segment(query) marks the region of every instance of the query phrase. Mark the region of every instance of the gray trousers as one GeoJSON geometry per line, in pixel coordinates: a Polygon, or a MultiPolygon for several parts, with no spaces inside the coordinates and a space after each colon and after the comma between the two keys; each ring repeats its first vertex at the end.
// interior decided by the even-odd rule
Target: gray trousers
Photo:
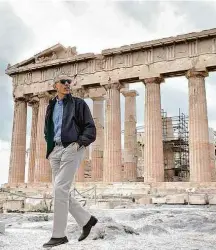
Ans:
{"type": "Polygon", "coordinates": [[[53,188],[54,202],[54,210],[53,227],[52,238],[59,238],[63,237],[67,235],[67,230],[68,210],[72,216],[73,216],[80,227],[82,227],[87,224],[91,216],[89,212],[84,209],[80,204],[72,195],[70,191],[71,185],[74,178],[75,173],[84,157],[85,151],[85,147],[78,148],[78,144],[72,142],[68,147],[64,148],[63,146],[56,146],[53,150],[48,159],[49,159],[52,171],[53,188]]]}

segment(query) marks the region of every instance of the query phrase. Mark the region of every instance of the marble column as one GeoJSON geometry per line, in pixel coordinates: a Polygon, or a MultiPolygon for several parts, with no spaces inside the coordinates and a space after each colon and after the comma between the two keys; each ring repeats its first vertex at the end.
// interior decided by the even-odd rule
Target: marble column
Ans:
{"type": "Polygon", "coordinates": [[[205,77],[209,74],[205,71],[201,71],[189,70],[187,73],[189,92],[189,154],[190,176],[190,182],[206,182],[211,181],[210,159],[209,154],[209,133],[208,129],[207,106],[206,98],[205,81],[205,77]]]}
{"type": "Polygon", "coordinates": [[[162,127],[161,104],[160,87],[160,83],[164,80],[158,77],[149,78],[144,80],[145,84],[145,122],[144,126],[145,130],[144,149],[144,182],[164,182],[164,170],[163,149],[163,144],[162,137],[163,139],[162,127]]]}
{"type": "Polygon", "coordinates": [[[26,146],[26,134],[27,112],[27,104],[25,100],[15,100],[14,108],[13,129],[12,135],[11,150],[10,162],[9,173],[9,178],[8,182],[11,184],[20,183],[24,183],[25,179],[25,168],[26,146]]]}
{"type": "Polygon", "coordinates": [[[85,168],[86,162],[84,159],[82,162],[81,160],[80,166],[79,166],[75,175],[75,181],[78,182],[84,182],[85,180],[85,168]]]}
{"type": "Polygon", "coordinates": [[[49,99],[49,95],[45,93],[38,95],[39,99],[39,107],[38,116],[37,129],[36,150],[35,169],[34,182],[38,183],[39,182],[50,182],[52,181],[51,172],[51,168],[49,162],[46,158],[46,142],[44,138],[44,129],[45,119],[46,109],[48,105],[49,99]]]}
{"type": "Polygon", "coordinates": [[[83,160],[81,161],[80,166],[79,166],[75,175],[75,181],[78,182],[84,182],[85,180],[85,178],[86,168],[89,162],[89,147],[86,147],[85,151],[85,155],[83,160]]]}
{"type": "Polygon", "coordinates": [[[104,153],[103,176],[103,182],[120,182],[122,179],[122,170],[121,147],[121,123],[120,100],[120,91],[121,85],[117,83],[115,84],[109,84],[105,86],[106,90],[105,112],[104,145],[104,153]]]}
{"type": "Polygon", "coordinates": [[[175,154],[173,150],[173,145],[168,142],[174,139],[174,132],[173,128],[172,119],[171,117],[163,117],[162,121],[163,123],[164,132],[164,136],[163,141],[164,139],[165,143],[163,150],[164,154],[164,161],[165,177],[165,181],[169,181],[173,179],[175,171],[174,172],[175,162],[175,154]],[[166,143],[167,142],[169,143],[166,143]]]}
{"type": "Polygon", "coordinates": [[[211,128],[209,128],[209,147],[210,163],[211,177],[211,181],[216,181],[216,173],[215,156],[215,147],[214,130],[211,128]]]}
{"type": "Polygon", "coordinates": [[[28,181],[29,183],[33,183],[34,181],[35,165],[36,149],[37,127],[38,115],[38,106],[39,108],[38,102],[32,102],[34,103],[29,103],[29,107],[30,105],[32,108],[32,114],[31,131],[30,148],[29,166],[28,175],[28,181]]]}
{"type": "Polygon", "coordinates": [[[123,180],[128,181],[136,181],[137,177],[137,144],[136,117],[136,96],[138,95],[137,91],[133,90],[127,90],[120,92],[124,95],[125,99],[125,113],[124,134],[124,172],[123,180]]]}
{"type": "Polygon", "coordinates": [[[92,143],[92,148],[91,157],[92,159],[91,164],[92,168],[91,175],[91,180],[94,181],[102,181],[103,175],[103,158],[104,138],[104,98],[102,97],[98,97],[96,98],[92,98],[93,102],[93,117],[96,127],[97,132],[97,136],[95,142],[92,143]]]}

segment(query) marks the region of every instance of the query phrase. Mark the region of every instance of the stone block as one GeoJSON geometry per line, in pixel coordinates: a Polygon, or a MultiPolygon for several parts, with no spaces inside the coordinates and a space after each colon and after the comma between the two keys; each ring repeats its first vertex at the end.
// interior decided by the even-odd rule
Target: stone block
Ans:
{"type": "Polygon", "coordinates": [[[182,194],[178,195],[167,195],[166,199],[166,203],[169,204],[185,204],[186,200],[186,195],[182,194]]]}
{"type": "Polygon", "coordinates": [[[4,234],[5,232],[5,226],[4,222],[0,221],[0,234],[4,234]]]}
{"type": "Polygon", "coordinates": [[[23,210],[24,206],[24,201],[22,200],[8,200],[4,202],[3,205],[3,210],[7,212],[7,211],[10,212],[19,211],[23,210]]]}
{"type": "Polygon", "coordinates": [[[152,204],[166,204],[166,197],[152,197],[152,204]]]}
{"type": "Polygon", "coordinates": [[[216,194],[209,194],[208,197],[208,201],[210,205],[216,205],[216,194]]]}
{"type": "Polygon", "coordinates": [[[206,194],[189,194],[188,200],[189,202],[189,204],[194,205],[203,205],[207,204],[207,198],[206,194]]]}
{"type": "Polygon", "coordinates": [[[138,204],[151,204],[152,202],[152,198],[150,197],[143,197],[138,200],[138,204]]]}
{"type": "Polygon", "coordinates": [[[101,209],[113,209],[113,207],[110,201],[105,201],[107,200],[101,201],[103,200],[99,201],[98,201],[96,206],[101,209]]]}
{"type": "Polygon", "coordinates": [[[40,212],[51,212],[52,210],[52,202],[51,195],[46,195],[46,199],[45,197],[41,199],[41,194],[39,194],[31,198],[27,198],[25,202],[25,211],[40,212]],[[35,197],[35,199],[33,198],[35,197]]]}

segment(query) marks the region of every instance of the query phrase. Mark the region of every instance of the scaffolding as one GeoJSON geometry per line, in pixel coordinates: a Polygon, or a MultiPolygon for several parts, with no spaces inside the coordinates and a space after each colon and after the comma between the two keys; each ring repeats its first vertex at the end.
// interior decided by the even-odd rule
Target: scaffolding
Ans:
{"type": "Polygon", "coordinates": [[[163,136],[163,143],[164,151],[171,151],[174,157],[173,160],[173,164],[168,164],[169,159],[167,159],[167,155],[164,153],[164,158],[165,178],[169,181],[187,181],[189,178],[189,141],[188,120],[188,116],[182,113],[179,108],[179,112],[178,116],[167,117],[167,113],[163,109],[161,112],[162,116],[163,136]]]}

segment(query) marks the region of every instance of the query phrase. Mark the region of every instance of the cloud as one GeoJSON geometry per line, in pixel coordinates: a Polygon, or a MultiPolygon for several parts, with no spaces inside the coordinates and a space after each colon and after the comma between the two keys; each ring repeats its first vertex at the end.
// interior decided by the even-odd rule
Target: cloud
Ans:
{"type": "Polygon", "coordinates": [[[66,1],[62,3],[64,4],[66,8],[68,8],[71,13],[73,13],[74,16],[82,16],[87,12],[89,7],[89,3],[85,1],[66,1]]]}
{"type": "Polygon", "coordinates": [[[184,15],[186,22],[192,24],[195,28],[199,30],[206,29],[215,28],[216,18],[216,3],[213,1],[173,1],[169,3],[175,7],[175,12],[177,16],[181,16],[184,15]]]}
{"type": "Polygon", "coordinates": [[[115,4],[119,11],[120,11],[124,14],[126,19],[131,18],[138,22],[142,23],[143,28],[150,30],[156,28],[157,18],[158,13],[161,8],[162,7],[160,2],[158,1],[117,1],[115,4]]]}
{"type": "Polygon", "coordinates": [[[32,39],[32,34],[29,28],[24,24],[20,18],[16,16],[11,5],[5,2],[0,2],[0,56],[0,103],[1,109],[0,122],[1,126],[0,133],[0,140],[10,141],[12,128],[13,112],[12,87],[12,82],[10,78],[4,74],[8,63],[15,63],[22,54],[26,47],[30,46],[32,39]]]}

